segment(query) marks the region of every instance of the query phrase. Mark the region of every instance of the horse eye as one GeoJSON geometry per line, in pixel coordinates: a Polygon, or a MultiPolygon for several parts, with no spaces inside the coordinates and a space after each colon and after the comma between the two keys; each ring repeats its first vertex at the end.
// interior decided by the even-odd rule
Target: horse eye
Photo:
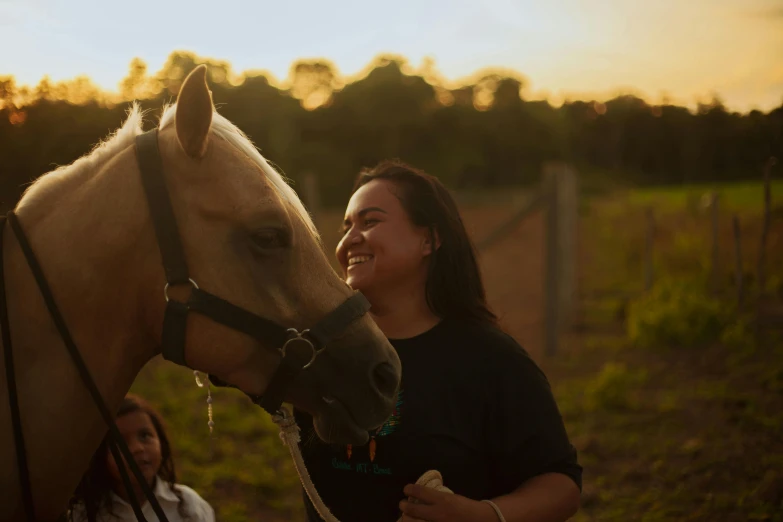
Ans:
{"type": "Polygon", "coordinates": [[[263,249],[271,249],[283,247],[286,243],[284,231],[277,229],[266,229],[257,231],[252,235],[252,239],[255,245],[263,249]]]}

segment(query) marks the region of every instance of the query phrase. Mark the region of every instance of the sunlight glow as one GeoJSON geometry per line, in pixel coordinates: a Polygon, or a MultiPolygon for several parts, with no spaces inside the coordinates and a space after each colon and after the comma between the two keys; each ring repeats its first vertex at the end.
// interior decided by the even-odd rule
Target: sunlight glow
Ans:
{"type": "MultiPolygon", "coordinates": [[[[510,69],[527,79],[526,97],[556,102],[576,98],[605,100],[621,93],[638,93],[653,104],[668,100],[690,106],[718,95],[731,109],[746,111],[752,108],[771,109],[783,101],[783,13],[778,0],[599,0],[591,3],[578,0],[489,0],[482,2],[401,0],[394,4],[304,1],[292,4],[222,0],[218,10],[181,0],[167,2],[165,16],[161,16],[158,1],[138,0],[133,11],[142,15],[130,18],[123,5],[87,0],[4,0],[0,2],[0,48],[4,48],[0,76],[14,76],[18,84],[33,89],[45,76],[53,89],[64,89],[63,80],[75,80],[85,92],[93,86],[127,96],[130,86],[120,84],[136,56],[153,72],[162,69],[173,50],[185,50],[226,63],[222,72],[233,83],[243,71],[263,69],[273,83],[286,84],[293,63],[301,59],[332,62],[341,77],[327,79],[314,74],[311,82],[293,87],[310,108],[324,102],[332,90],[365,73],[378,56],[390,53],[405,57],[413,70],[424,71],[434,84],[459,85],[488,67],[510,69]]],[[[132,85],[143,91],[151,86],[132,85]]]]}

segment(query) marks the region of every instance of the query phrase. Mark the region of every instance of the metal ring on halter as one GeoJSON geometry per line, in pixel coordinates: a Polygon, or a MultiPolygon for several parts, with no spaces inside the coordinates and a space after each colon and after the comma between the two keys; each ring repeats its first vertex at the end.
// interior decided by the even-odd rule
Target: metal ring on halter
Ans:
{"type": "Polygon", "coordinates": [[[308,328],[300,332],[294,328],[290,328],[286,331],[293,335],[282,345],[281,352],[282,356],[285,357],[287,348],[289,343],[302,341],[309,345],[309,346],[312,351],[312,355],[309,362],[302,367],[303,370],[311,366],[323,349],[317,349],[311,340],[303,336],[305,336],[309,332],[308,328]]]}
{"type": "Polygon", "coordinates": [[[276,411],[275,415],[279,417],[281,422],[287,420],[289,416],[289,414],[286,408],[282,407],[276,411]]]}
{"type": "MultiPolygon", "coordinates": [[[[164,287],[164,293],[165,301],[169,303],[169,299],[168,290],[170,285],[171,284],[167,283],[164,287]]],[[[195,281],[193,279],[189,278],[188,280],[191,285],[194,289],[199,289],[199,287],[195,281]]]]}
{"type": "Polygon", "coordinates": [[[313,346],[314,351],[313,355],[311,359],[302,369],[306,369],[312,365],[315,361],[318,356],[322,352],[326,349],[325,348],[317,349],[313,346]]]}

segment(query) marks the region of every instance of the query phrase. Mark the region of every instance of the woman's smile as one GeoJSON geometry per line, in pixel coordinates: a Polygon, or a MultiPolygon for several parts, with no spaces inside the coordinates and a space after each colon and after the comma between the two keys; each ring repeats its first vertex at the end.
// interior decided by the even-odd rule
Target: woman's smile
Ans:
{"type": "Polygon", "coordinates": [[[348,269],[354,268],[356,265],[360,265],[372,260],[374,256],[370,255],[352,255],[348,257],[348,269]]]}

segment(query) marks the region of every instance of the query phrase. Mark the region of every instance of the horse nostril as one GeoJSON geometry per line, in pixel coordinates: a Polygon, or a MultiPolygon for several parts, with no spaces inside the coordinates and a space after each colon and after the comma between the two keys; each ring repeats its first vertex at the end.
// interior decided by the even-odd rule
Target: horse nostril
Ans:
{"type": "Polygon", "coordinates": [[[376,387],[381,394],[389,397],[396,392],[398,384],[398,373],[392,365],[388,363],[379,363],[373,370],[372,376],[376,387]]]}

